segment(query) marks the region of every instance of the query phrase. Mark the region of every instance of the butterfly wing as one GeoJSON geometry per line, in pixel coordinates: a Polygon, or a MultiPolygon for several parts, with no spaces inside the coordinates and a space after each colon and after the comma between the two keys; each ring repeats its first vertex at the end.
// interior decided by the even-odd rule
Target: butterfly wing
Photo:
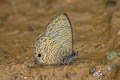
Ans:
{"type": "Polygon", "coordinates": [[[51,19],[46,28],[47,28],[45,32],[45,36],[48,36],[53,39],[59,44],[61,45],[64,51],[64,55],[68,55],[69,54],[67,53],[72,54],[73,43],[73,39],[72,26],[70,21],[67,15],[68,14],[60,14],[56,16],[51,19]]]}

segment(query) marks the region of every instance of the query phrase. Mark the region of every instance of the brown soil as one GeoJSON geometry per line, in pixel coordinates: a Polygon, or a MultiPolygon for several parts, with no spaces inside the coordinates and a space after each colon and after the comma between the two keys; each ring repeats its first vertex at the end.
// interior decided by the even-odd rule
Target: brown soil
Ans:
{"type": "Polygon", "coordinates": [[[0,80],[120,80],[120,1],[118,0],[1,0],[0,3],[0,80]],[[67,13],[70,18],[72,25],[73,29],[74,41],[74,51],[78,51],[78,58],[72,63],[68,65],[50,66],[39,66],[41,65],[35,63],[33,57],[33,44],[38,35],[44,31],[46,25],[53,16],[54,16],[59,13],[67,13]],[[112,50],[116,51],[116,55],[115,55],[111,57],[113,58],[109,59],[106,58],[112,50]]]}

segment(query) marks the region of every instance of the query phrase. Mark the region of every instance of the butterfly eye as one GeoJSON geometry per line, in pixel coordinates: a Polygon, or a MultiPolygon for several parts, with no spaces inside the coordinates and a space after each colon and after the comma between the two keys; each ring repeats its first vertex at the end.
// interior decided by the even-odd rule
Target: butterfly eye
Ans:
{"type": "Polygon", "coordinates": [[[41,57],[41,54],[38,54],[38,57],[41,57]]]}

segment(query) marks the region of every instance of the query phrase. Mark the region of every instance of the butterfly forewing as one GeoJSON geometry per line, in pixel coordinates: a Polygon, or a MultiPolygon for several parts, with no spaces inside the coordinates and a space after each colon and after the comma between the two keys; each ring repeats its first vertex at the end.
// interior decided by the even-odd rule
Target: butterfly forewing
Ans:
{"type": "Polygon", "coordinates": [[[72,31],[72,27],[69,19],[67,15],[65,14],[60,14],[56,16],[48,23],[47,28],[45,32],[45,36],[51,37],[53,39],[59,44],[63,47],[64,52],[68,54],[68,53],[72,54],[73,37],[71,36],[73,36],[72,31]]]}

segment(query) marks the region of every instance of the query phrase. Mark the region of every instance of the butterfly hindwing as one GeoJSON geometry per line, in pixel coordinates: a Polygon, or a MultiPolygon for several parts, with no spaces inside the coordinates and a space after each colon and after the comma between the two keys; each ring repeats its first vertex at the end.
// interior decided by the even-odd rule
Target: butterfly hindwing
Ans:
{"type": "Polygon", "coordinates": [[[67,15],[65,14],[60,14],[56,16],[51,19],[46,28],[45,35],[46,36],[48,36],[53,39],[59,44],[63,47],[64,51],[64,52],[72,54],[70,53],[72,53],[73,41],[72,27],[69,19],[67,15]]]}

